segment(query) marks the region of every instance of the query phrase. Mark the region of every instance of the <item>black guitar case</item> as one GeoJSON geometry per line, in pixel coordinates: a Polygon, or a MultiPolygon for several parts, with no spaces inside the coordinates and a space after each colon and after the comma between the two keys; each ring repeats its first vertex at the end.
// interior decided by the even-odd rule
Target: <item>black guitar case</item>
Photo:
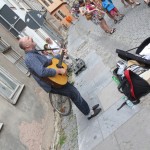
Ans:
{"type": "Polygon", "coordinates": [[[144,58],[141,58],[143,57],[138,54],[145,48],[143,47],[146,47],[150,42],[150,37],[148,38],[142,42],[142,43],[139,47],[135,47],[137,48],[136,53],[137,54],[133,54],[128,51],[130,51],[134,49],[135,49],[135,48],[125,51],[124,50],[116,49],[116,52],[120,58],[126,61],[131,60],[136,60],[137,62],[145,64],[145,66],[149,68],[150,66],[150,60],[148,60],[144,58]]]}

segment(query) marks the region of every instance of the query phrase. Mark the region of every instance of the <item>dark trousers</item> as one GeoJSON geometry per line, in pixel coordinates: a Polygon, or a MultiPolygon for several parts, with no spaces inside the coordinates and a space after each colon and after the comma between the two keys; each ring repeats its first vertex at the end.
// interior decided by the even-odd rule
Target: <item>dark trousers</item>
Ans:
{"type": "Polygon", "coordinates": [[[58,94],[69,97],[77,107],[84,115],[88,115],[90,111],[89,107],[87,103],[81,96],[79,92],[74,86],[69,83],[66,84],[66,85],[60,88],[58,88],[52,87],[52,88],[50,92],[56,94],[58,94]]]}

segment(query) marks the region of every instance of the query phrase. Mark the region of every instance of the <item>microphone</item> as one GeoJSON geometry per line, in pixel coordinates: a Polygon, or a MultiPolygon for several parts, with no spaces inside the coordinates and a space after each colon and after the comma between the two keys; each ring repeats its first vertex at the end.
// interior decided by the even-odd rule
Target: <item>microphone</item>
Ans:
{"type": "Polygon", "coordinates": [[[46,51],[53,50],[51,51],[61,49],[59,48],[48,48],[46,49],[36,50],[39,51],[46,51]]]}

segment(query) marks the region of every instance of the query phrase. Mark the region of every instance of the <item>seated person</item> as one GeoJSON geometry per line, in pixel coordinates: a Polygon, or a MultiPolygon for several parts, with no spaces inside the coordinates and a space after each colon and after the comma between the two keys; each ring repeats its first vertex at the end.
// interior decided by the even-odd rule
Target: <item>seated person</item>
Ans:
{"type": "Polygon", "coordinates": [[[61,50],[60,51],[59,47],[54,47],[59,49],[53,50],[50,49],[52,48],[50,44],[45,44],[44,47],[45,50],[49,50],[49,53],[53,54],[54,56],[58,54],[60,54],[61,50]]]}

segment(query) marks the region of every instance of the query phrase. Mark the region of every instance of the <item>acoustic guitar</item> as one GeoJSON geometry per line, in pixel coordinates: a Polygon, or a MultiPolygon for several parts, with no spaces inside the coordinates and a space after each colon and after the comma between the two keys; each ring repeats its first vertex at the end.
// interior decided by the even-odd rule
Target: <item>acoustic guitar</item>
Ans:
{"type": "MultiPolygon", "coordinates": [[[[53,77],[48,77],[48,78],[53,85],[56,86],[60,86],[58,87],[65,85],[66,84],[68,80],[68,76],[66,74],[64,75],[59,74],[53,77]]],[[[67,65],[63,62],[64,52],[63,50],[61,53],[60,59],[54,58],[52,60],[51,66],[50,64],[47,68],[58,69],[58,68],[62,68],[67,69],[67,65]]]]}

